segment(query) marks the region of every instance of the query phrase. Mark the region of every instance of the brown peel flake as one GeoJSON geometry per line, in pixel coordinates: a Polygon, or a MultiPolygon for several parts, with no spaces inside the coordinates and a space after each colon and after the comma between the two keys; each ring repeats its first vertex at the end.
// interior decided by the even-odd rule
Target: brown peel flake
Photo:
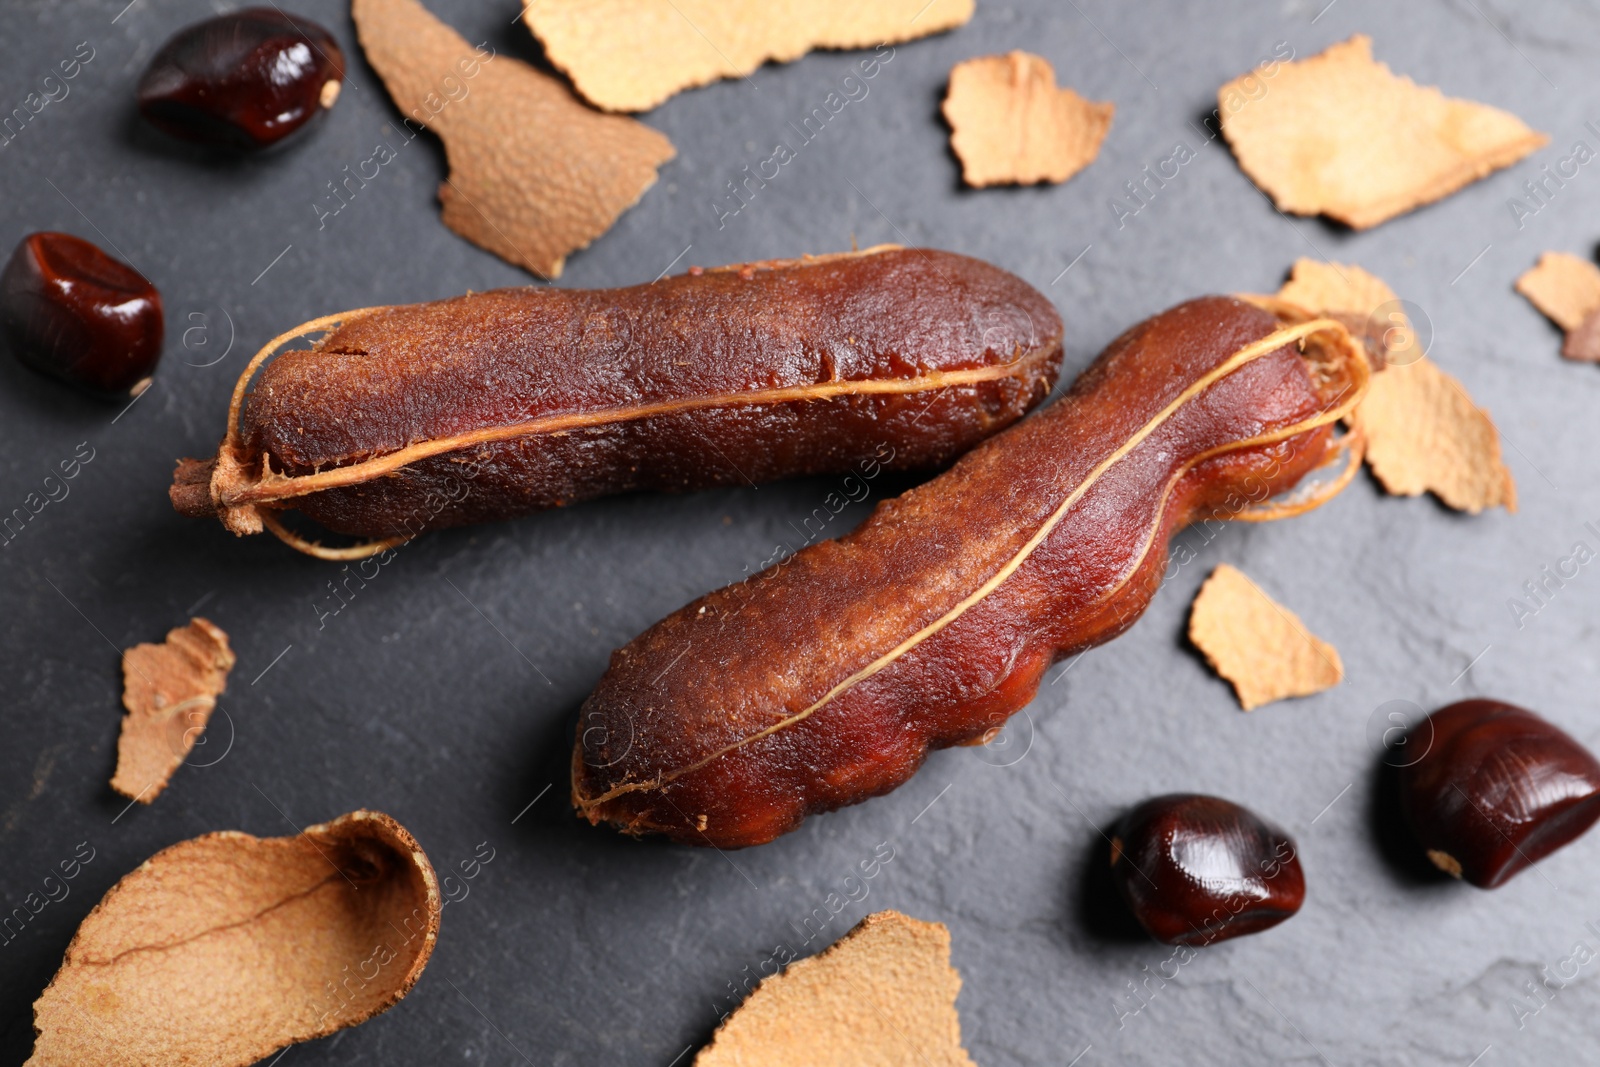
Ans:
{"type": "Polygon", "coordinates": [[[1565,253],[1545,252],[1537,265],[1518,278],[1515,288],[1567,333],[1561,354],[1569,359],[1587,362],[1600,361],[1600,269],[1592,262],[1565,253]]]}
{"type": "Polygon", "coordinates": [[[610,111],[641,111],[654,107],[678,91],[730,77],[748,76],[766,61],[789,62],[814,49],[857,49],[896,43],[947,30],[970,20],[975,0],[786,0],[780,4],[765,0],[540,0],[525,5],[524,18],[554,64],[566,73],[587,100],[610,111]]]}
{"type": "Polygon", "coordinates": [[[1522,158],[1549,141],[1508,112],[1471,101],[1446,97],[1436,88],[1419,86],[1372,59],[1370,37],[1357,35],[1305,60],[1284,64],[1269,80],[1250,73],[1218,90],[1223,131],[1245,173],[1286,212],[1327,215],[1357,229],[1365,229],[1442,197],[1522,158]]]}
{"type": "Polygon", "coordinates": [[[1278,604],[1238,569],[1224,563],[1218,566],[1202,586],[1191,608],[1188,636],[1217,672],[1232,684],[1245,711],[1285,698],[1315,694],[1340,683],[1344,671],[1337,649],[1313,635],[1295,614],[1278,604]]]}
{"type": "Polygon", "coordinates": [[[1110,127],[1116,106],[1112,103],[1088,101],[1069,88],[1058,88],[1052,65],[1042,57],[1015,50],[1009,54],[974,58],[960,63],[951,72],[943,113],[952,128],[951,146],[963,163],[963,179],[970,186],[1064,182],[1094,160],[1110,127]]]}
{"type": "Polygon", "coordinates": [[[37,1036],[30,1066],[43,1067],[173,1067],[196,1064],[218,1067],[255,1063],[283,1046],[331,1034],[389,1008],[409,992],[429,958],[439,930],[441,901],[433,868],[413,837],[389,815],[359,810],[291,837],[263,839],[232,831],[209,834],[165,848],[119,881],[84,920],[68,948],[63,965],[34,1006],[37,1036]]]}
{"type": "Polygon", "coordinates": [[[1461,384],[1421,353],[1416,334],[1395,294],[1383,281],[1357,267],[1301,259],[1277,296],[1309,311],[1363,325],[1369,345],[1376,344],[1382,352],[1387,368],[1373,376],[1368,394],[1350,420],[1351,427],[1366,438],[1365,461],[1388,493],[1410,497],[1431,491],[1449,507],[1475,514],[1491,507],[1517,508],[1514,476],[1503,462],[1499,435],[1488,413],[1475,405],[1461,384]]]}
{"type": "Polygon", "coordinates": [[[950,934],[942,923],[921,922],[892,910],[869,915],[837,942],[818,955],[789,965],[782,974],[766,979],[717,1030],[712,1041],[696,1056],[694,1067],[862,1067],[975,1067],[962,1045],[955,1003],[962,979],[950,964],[950,934]]]}
{"type": "Polygon", "coordinates": [[[1497,506],[1516,511],[1516,490],[1513,476],[1502,460],[1498,432],[1486,411],[1474,405],[1458,381],[1424,357],[1412,363],[1392,367],[1374,377],[1367,397],[1355,413],[1351,424],[1367,437],[1366,459],[1374,474],[1391,495],[1414,496],[1430,490],[1449,507],[1474,514],[1497,506]]]}
{"type": "Polygon", "coordinates": [[[1581,362],[1600,362],[1600,308],[1589,314],[1576,328],[1568,332],[1562,347],[1562,355],[1568,359],[1581,362]]]}
{"type": "Polygon", "coordinates": [[[119,735],[117,768],[110,785],[118,792],[148,805],[157,797],[202,734],[236,660],[225,632],[204,618],[195,618],[186,626],[170,630],[163,644],[142,643],[124,652],[122,661],[124,680],[123,702],[127,711],[119,735]]]}
{"type": "Polygon", "coordinates": [[[1544,252],[1536,265],[1518,278],[1514,288],[1565,331],[1574,331],[1594,312],[1600,309],[1600,267],[1589,261],[1566,253],[1544,252]]]}
{"type": "Polygon", "coordinates": [[[353,0],[352,13],[363,49],[402,113],[442,137],[451,171],[439,191],[443,222],[458,234],[509,261],[550,279],[560,275],[567,255],[595,240],[656,181],[656,168],[676,154],[667,137],[627,117],[599,114],[584,105],[560,82],[509,56],[480,52],[413,0],[353,0]]]}

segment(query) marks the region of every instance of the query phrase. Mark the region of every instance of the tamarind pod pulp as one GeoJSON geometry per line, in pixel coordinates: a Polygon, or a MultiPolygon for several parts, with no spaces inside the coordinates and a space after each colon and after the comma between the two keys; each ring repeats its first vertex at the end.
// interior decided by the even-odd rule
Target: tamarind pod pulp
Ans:
{"type": "Polygon", "coordinates": [[[1141,615],[1163,578],[1170,536],[1192,519],[1288,515],[1298,508],[1263,503],[1349,447],[1333,428],[1364,394],[1370,368],[1343,325],[1279,306],[1279,315],[1236,298],[1205,297],[1172,308],[1118,337],[1058,402],[974,449],[941,476],[877,507],[857,531],[801,550],[768,570],[683,607],[621,648],[580,712],[572,763],[572,798],[581,816],[637,834],[659,832],[681,842],[729,848],[764,843],[796,827],[805,817],[886,793],[909,779],[932,749],[981,742],[1030,700],[1050,663],[1115,637],[1141,615]]]}
{"type": "Polygon", "coordinates": [[[699,270],[646,285],[610,290],[504,289],[425,304],[368,309],[315,321],[280,339],[331,328],[319,342],[268,362],[251,392],[243,392],[251,373],[279,342],[258,356],[236,390],[228,435],[213,462],[182,461],[171,492],[175,508],[189,515],[217,515],[237,534],[279,528],[271,513],[291,506],[335,532],[365,537],[404,538],[429,529],[497,519],[606,494],[639,489],[681,490],[848,469],[865,457],[899,469],[939,466],[1019,418],[1048,393],[1060,366],[1062,323],[1050,302],[1026,282],[990,264],[953,253],[886,246],[854,253],[699,270]]]}

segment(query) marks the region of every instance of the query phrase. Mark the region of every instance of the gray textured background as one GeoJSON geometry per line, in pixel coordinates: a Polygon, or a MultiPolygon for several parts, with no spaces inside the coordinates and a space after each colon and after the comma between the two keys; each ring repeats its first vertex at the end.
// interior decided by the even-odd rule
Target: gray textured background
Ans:
{"type": "MultiPolygon", "coordinates": [[[[1600,953],[1600,836],[1583,840],[1493,894],[1425,877],[1390,825],[1367,724],[1381,704],[1491,695],[1537,708],[1592,745],[1600,742],[1593,564],[1519,629],[1506,602],[1599,522],[1600,373],[1558,358],[1559,336],[1510,286],[1543,248],[1585,253],[1600,235],[1600,164],[1590,164],[1519,230],[1507,203],[1522,182],[1600,127],[1600,9],[1592,2],[1314,0],[1250,5],[982,0],[969,27],[901,47],[875,80],[753,203],[719,229],[712,199],[837,85],[859,56],[828,53],[678,96],[642,118],[671,137],[680,152],[640,204],[568,267],[563,286],[648,282],[662,270],[903,240],[992,259],[1051,294],[1067,323],[1067,370],[1074,373],[1126,325],[1202,291],[1272,290],[1296,256],[1360,262],[1431,319],[1434,357],[1498,418],[1522,511],[1464,518],[1423,499],[1384,498],[1366,475],[1330,507],[1289,523],[1225,530],[1179,572],[1131,634],[1056,671],[998,748],[940,753],[895,795],[821,818],[768,847],[732,854],[629,841],[576,823],[564,798],[571,718],[615,647],[671,609],[801,543],[795,530],[834,485],[826,479],[678,497],[625,498],[419,540],[319,630],[330,565],[172,513],[165,494],[175,456],[209,454],[221,433],[227,394],[248,353],[286,326],[345,307],[422,300],[530,280],[442,228],[434,201],[443,151],[421,137],[319,233],[313,204],[397,119],[337,0],[296,0],[293,8],[333,28],[354,62],[340,103],[312,138],[271,159],[221,164],[146,131],[132,111],[133,86],[152,52],[178,27],[223,7],[193,0],[10,2],[0,32],[0,110],[10,111],[82,40],[95,50],[83,73],[0,154],[0,246],[36,229],[65,229],[117,250],[161,288],[169,338],[155,387],[127,412],[93,403],[0,359],[0,511],[17,506],[82,441],[96,458],[0,555],[0,905],[9,912],[85,840],[97,857],[0,955],[0,1059],[19,1063],[31,1043],[31,1009],[78,923],[109,885],[160,847],[217,828],[275,836],[363,805],[398,816],[445,874],[487,841],[495,857],[446,911],[439,948],[416,990],[396,1009],[352,1031],[286,1052],[280,1063],[666,1064],[701,1043],[778,942],[809,953],[869,911],[890,906],[951,927],[965,1043],[981,1065],[1156,1063],[1500,1064],[1594,1061],[1600,961],[1564,964],[1579,944],[1600,953]],[[1356,31],[1373,34],[1378,57],[1421,82],[1510,108],[1554,140],[1529,161],[1364,235],[1279,215],[1197,125],[1220,85],[1286,42],[1304,57],[1356,31]],[[1130,992],[1170,951],[1128,933],[1086,873],[1105,847],[1096,829],[1149,793],[1217,791],[1278,820],[1298,838],[1310,890],[1304,911],[1274,932],[1209,948],[1141,1005],[1130,992]],[[1118,105],[1099,161],[1063,187],[964,192],[937,108],[953,63],[1016,46],[1042,53],[1079,92],[1118,105]],[[240,660],[203,748],[153,807],[130,809],[108,788],[120,715],[118,649],[160,635],[198,609],[229,631],[240,660]],[[1330,693],[1244,715],[1181,637],[1188,604],[1203,576],[1219,561],[1236,562],[1341,649],[1349,679],[1330,693]],[[882,842],[895,856],[810,947],[794,930],[882,842]],[[1181,142],[1197,157],[1121,229],[1110,199],[1181,142]]],[[[537,62],[538,49],[505,0],[433,0],[430,6],[471,39],[537,62]]]]}

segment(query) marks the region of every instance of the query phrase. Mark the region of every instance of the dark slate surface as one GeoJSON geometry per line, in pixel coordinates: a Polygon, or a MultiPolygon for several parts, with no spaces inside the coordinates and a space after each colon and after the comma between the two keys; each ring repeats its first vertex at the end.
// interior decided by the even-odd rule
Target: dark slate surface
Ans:
{"type": "MultiPolygon", "coordinates": [[[[666,612],[803,541],[797,529],[833,487],[829,478],[697,495],[614,500],[416,542],[320,627],[334,567],[173,514],[165,495],[174,457],[213,449],[231,386],[248,353],[286,326],[344,307],[431,299],[530,279],[444,230],[436,214],[442,150],[421,137],[320,231],[314,206],[344,166],[369,157],[397,115],[359,57],[342,100],[313,138],[272,159],[219,164],[143,129],[130,103],[141,68],[171,31],[214,10],[200,0],[29,0],[9,5],[0,44],[0,107],[9,112],[83,41],[94,59],[0,154],[0,245],[38,229],[67,229],[114,249],[155,281],[165,296],[170,337],[155,388],[120,416],[0,359],[0,507],[9,512],[84,442],[95,458],[1,553],[0,906],[14,908],[85,841],[94,861],[0,953],[4,1062],[21,1062],[31,1043],[30,1009],[82,917],[116,879],[163,846],[217,828],[274,836],[363,805],[397,815],[447,873],[487,841],[495,859],[456,891],[433,963],[404,1004],[365,1026],[284,1054],[281,1063],[684,1064],[779,943],[808,954],[873,909],[892,906],[951,927],[965,1040],[978,1063],[1488,1064],[1593,1061],[1600,964],[1600,839],[1586,839],[1492,894],[1420,875],[1383,802],[1370,723],[1390,700],[1432,706],[1477,693],[1538,708],[1590,744],[1600,742],[1593,564],[1519,627],[1507,600],[1581,540],[1597,550],[1600,375],[1558,358],[1559,336],[1510,286],[1543,248],[1585,252],[1600,235],[1600,164],[1586,166],[1520,227],[1507,201],[1579,141],[1600,148],[1599,13],[1583,2],[1304,0],[1248,5],[981,2],[968,28],[907,46],[751,204],[719,226],[715,199],[844,78],[858,55],[824,54],[676,97],[644,118],[678,145],[657,186],[590,250],[572,256],[563,286],[647,282],[663,270],[892,241],[923,243],[992,259],[1047,291],[1063,311],[1073,372],[1125,326],[1197,292],[1272,289],[1299,255],[1358,262],[1390,281],[1431,323],[1434,357],[1495,412],[1521,492],[1521,513],[1465,518],[1424,500],[1384,498],[1365,475],[1333,505],[1297,521],[1188,537],[1196,550],[1131,634],[1054,673],[1000,748],[942,753],[895,795],[821,819],[771,846],[733,854],[633,842],[576,823],[563,796],[571,719],[615,647],[666,612]],[[1303,57],[1360,30],[1375,35],[1378,56],[1421,82],[1511,108],[1554,140],[1533,158],[1434,206],[1364,234],[1280,216],[1197,124],[1220,84],[1285,44],[1303,57]],[[1304,912],[1279,930],[1205,950],[1168,982],[1170,950],[1130,936],[1086,874],[1104,853],[1099,828],[1147,794],[1214,790],[1276,818],[1298,837],[1310,888],[1304,912]],[[1119,108],[1099,162],[1062,188],[963,192],[937,109],[952,63],[1016,46],[1045,54],[1067,84],[1119,108]],[[108,789],[119,719],[119,648],[159,636],[197,611],[229,631],[240,661],[205,744],[153,808],[130,808],[108,789]],[[1210,567],[1237,562],[1343,652],[1349,680],[1333,692],[1245,715],[1181,638],[1188,602],[1210,567]],[[810,945],[796,929],[878,848],[894,856],[810,945]],[[1181,144],[1195,156],[1138,214],[1119,220],[1112,199],[1181,144]]],[[[435,0],[432,7],[473,40],[537,61],[513,3],[435,0]]],[[[357,56],[346,8],[334,0],[297,0],[296,9],[326,23],[357,56]]],[[[864,516],[865,505],[833,520],[830,536],[864,516]]]]}

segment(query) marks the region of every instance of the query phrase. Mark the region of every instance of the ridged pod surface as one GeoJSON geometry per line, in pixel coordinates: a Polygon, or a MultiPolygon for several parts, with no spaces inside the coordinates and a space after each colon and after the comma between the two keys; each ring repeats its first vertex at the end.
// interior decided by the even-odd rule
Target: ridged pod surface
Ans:
{"type": "Polygon", "coordinates": [[[649,285],[614,290],[506,289],[425,304],[369,309],[318,321],[288,335],[331,328],[319,343],[269,362],[251,392],[236,391],[236,416],[215,461],[181,463],[171,494],[184,514],[219,515],[235,533],[259,531],[264,513],[292,506],[336,532],[367,537],[406,537],[428,529],[499,519],[606,494],[645,489],[684,490],[848,469],[866,457],[900,469],[938,467],[1018,419],[1050,392],[1061,358],[1062,323],[1050,302],[1020,278],[976,259],[932,250],[884,248],[853,253],[694,271],[649,285]]]}
{"type": "Polygon", "coordinates": [[[1369,368],[1344,326],[1227,297],[1206,297],[1180,305],[1133,328],[1112,343],[1059,402],[977,447],[941,477],[880,505],[859,529],[843,538],[810,546],[760,574],[687,605],[621,648],[580,714],[572,766],[574,804],[589,820],[724,848],[766,843],[807,817],[885,793],[909,779],[932,749],[980,742],[1031,699],[1051,662],[1117,636],[1141,614],[1162,580],[1170,535],[1196,517],[1260,518],[1295,511],[1263,504],[1339,452],[1332,424],[1352,409],[1364,392],[1369,368]]]}

